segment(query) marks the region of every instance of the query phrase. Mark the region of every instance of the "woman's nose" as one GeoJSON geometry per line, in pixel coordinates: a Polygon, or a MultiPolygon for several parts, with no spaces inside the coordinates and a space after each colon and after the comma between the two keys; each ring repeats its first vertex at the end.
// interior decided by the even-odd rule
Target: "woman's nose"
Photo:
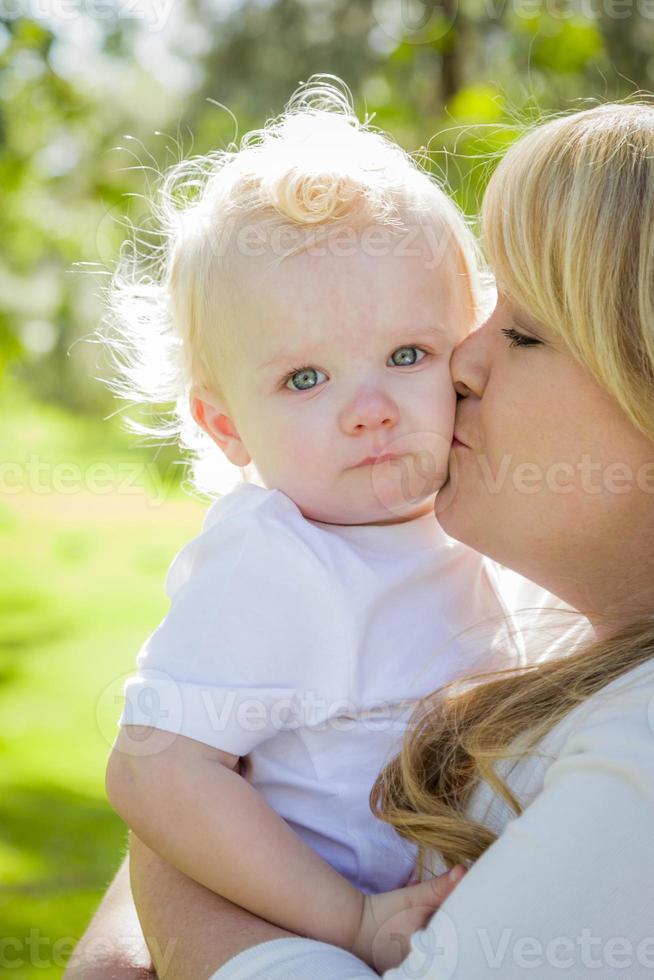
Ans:
{"type": "Polygon", "coordinates": [[[450,362],[450,369],[454,387],[458,396],[466,398],[473,395],[481,399],[487,382],[489,358],[489,345],[487,331],[484,325],[466,337],[454,350],[450,362]]]}
{"type": "Polygon", "coordinates": [[[391,429],[397,424],[399,414],[397,406],[389,396],[381,391],[359,391],[356,395],[342,411],[340,417],[340,424],[343,431],[348,434],[355,434],[378,429],[391,429]]]}

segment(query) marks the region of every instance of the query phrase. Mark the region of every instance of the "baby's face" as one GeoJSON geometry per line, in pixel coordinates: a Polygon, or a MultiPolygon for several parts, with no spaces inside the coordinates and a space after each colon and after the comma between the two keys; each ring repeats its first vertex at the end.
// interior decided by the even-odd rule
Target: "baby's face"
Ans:
{"type": "Polygon", "coordinates": [[[321,256],[304,253],[286,259],[275,268],[263,259],[239,258],[239,292],[233,303],[233,337],[231,363],[222,367],[231,419],[266,486],[285,492],[309,519],[342,524],[389,523],[420,515],[433,507],[434,494],[446,479],[456,400],[448,368],[453,349],[470,331],[472,320],[469,293],[451,246],[436,262],[434,243],[422,238],[404,247],[386,234],[383,246],[358,247],[345,257],[330,253],[325,244],[321,256]],[[392,459],[365,462],[390,453],[392,459]]]}

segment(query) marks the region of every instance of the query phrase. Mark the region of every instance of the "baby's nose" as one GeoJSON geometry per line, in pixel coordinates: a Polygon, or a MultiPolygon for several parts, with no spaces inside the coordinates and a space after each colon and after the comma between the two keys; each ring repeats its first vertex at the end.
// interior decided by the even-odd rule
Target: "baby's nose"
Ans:
{"type": "Polygon", "coordinates": [[[379,429],[391,429],[398,423],[398,408],[394,401],[387,395],[379,391],[360,391],[355,396],[341,412],[340,420],[341,428],[348,434],[356,434],[360,432],[379,429]]]}

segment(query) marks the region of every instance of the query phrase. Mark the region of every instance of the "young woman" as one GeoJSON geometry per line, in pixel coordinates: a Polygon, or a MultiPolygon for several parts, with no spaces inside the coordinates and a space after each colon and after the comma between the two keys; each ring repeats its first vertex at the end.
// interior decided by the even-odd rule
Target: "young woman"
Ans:
{"type": "MultiPolygon", "coordinates": [[[[484,202],[484,237],[500,295],[491,319],[458,346],[450,364],[459,399],[449,481],[437,496],[436,514],[446,532],[548,589],[588,617],[596,635],[583,648],[434,696],[407,737],[401,756],[380,775],[374,801],[382,817],[420,846],[433,870],[465,861],[471,869],[387,980],[516,977],[651,977],[654,972],[654,640],[654,107],[640,104],[598,107],[540,126],[513,145],[491,180],[484,202]]],[[[344,950],[288,935],[194,885],[135,840],[132,851],[132,887],[160,976],[224,980],[363,980],[377,975],[344,950]]],[[[94,936],[119,936],[132,906],[124,870],[113,887],[114,905],[95,921],[68,975],[102,976],[83,956],[94,936]]],[[[136,975],[136,957],[114,957],[107,976],[136,975]]]]}

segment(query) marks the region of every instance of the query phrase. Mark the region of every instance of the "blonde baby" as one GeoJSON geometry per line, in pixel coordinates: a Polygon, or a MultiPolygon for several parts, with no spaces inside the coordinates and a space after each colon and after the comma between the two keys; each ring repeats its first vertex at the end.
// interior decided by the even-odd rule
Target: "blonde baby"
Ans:
{"type": "Polygon", "coordinates": [[[465,643],[466,630],[502,614],[501,602],[479,555],[444,535],[433,517],[434,499],[447,474],[456,399],[448,370],[451,352],[476,324],[479,294],[474,241],[458,211],[434,180],[388,137],[357,119],[344,88],[320,78],[299,89],[282,115],[232,148],[177,165],[166,177],[160,210],[164,240],[159,278],[134,276],[134,267],[120,269],[111,292],[115,348],[122,354],[123,393],[155,403],[176,403],[174,430],[195,452],[195,469],[220,451],[243,479],[211,504],[202,533],[178,553],[167,576],[170,611],[140,650],[106,777],[110,800],[138,837],[170,863],[225,898],[297,934],[339,944],[381,970],[400,962],[409,934],[422,927],[462,873],[410,885],[416,852],[370,813],[368,797],[376,775],[398,747],[416,701],[487,657],[487,640],[465,643]]]}

